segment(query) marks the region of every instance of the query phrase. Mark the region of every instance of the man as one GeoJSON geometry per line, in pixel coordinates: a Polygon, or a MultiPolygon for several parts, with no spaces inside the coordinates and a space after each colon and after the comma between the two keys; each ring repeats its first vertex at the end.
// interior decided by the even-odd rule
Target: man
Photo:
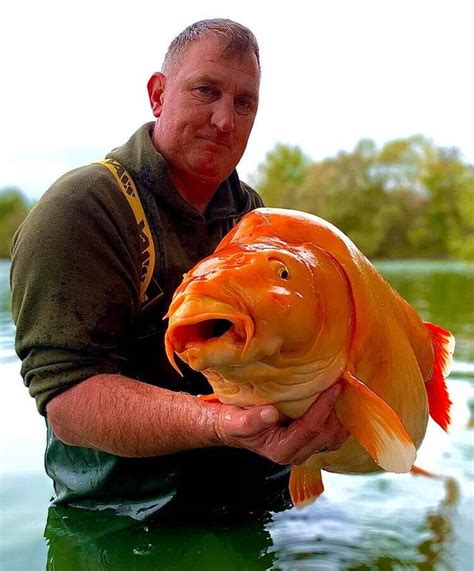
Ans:
{"type": "Polygon", "coordinates": [[[141,519],[157,512],[183,515],[204,510],[237,512],[285,507],[289,465],[300,463],[319,449],[337,449],[346,436],[332,409],[340,387],[327,390],[303,418],[285,426],[272,406],[245,408],[203,402],[192,395],[210,391],[203,377],[187,369],[184,380],[179,379],[163,355],[164,317],[173,292],[186,271],[210,252],[241,216],[262,203],[254,191],[239,181],[235,168],[245,149],[257,111],[260,79],[259,48],[249,29],[228,20],[212,20],[194,23],[171,43],[161,72],[154,74],[147,85],[155,123],[142,126],[126,144],[108,155],[123,165],[135,183],[149,223],[157,254],[149,302],[140,305],[141,244],[133,214],[110,172],[101,165],[89,165],[66,174],[44,195],[15,237],[12,252],[12,308],[17,327],[16,350],[23,361],[22,375],[47,423],[46,468],[55,485],[55,502],[95,509],[110,507],[120,513],[141,519]]]}

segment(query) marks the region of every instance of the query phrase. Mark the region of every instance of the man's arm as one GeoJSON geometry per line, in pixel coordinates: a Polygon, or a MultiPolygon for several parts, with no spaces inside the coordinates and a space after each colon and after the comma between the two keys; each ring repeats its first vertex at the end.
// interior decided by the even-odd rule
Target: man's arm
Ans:
{"type": "Polygon", "coordinates": [[[120,375],[95,375],[53,398],[46,407],[49,422],[56,436],[66,444],[102,450],[116,455],[130,457],[142,457],[166,454],[194,448],[224,445],[249,449],[280,464],[300,464],[320,448],[338,449],[348,434],[341,426],[333,410],[335,401],[340,392],[340,387],[332,387],[323,393],[303,417],[287,425],[281,423],[276,408],[272,406],[254,407],[246,409],[232,405],[204,402],[188,394],[171,391],[136,381],[120,375]]]}

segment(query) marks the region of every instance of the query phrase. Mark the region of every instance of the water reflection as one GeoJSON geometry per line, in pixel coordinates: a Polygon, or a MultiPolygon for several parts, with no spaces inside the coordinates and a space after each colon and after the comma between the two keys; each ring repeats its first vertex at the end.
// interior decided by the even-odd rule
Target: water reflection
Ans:
{"type": "Polygon", "coordinates": [[[150,522],[146,524],[105,512],[95,512],[73,508],[49,508],[47,524],[44,535],[49,547],[46,567],[47,571],[77,571],[132,570],[136,571],[153,569],[168,570],[201,570],[258,571],[273,568],[274,555],[268,551],[272,543],[269,532],[265,528],[265,519],[237,524],[226,525],[221,522],[216,524],[205,522],[201,525],[169,525],[150,522]]]}
{"type": "MultiPolygon", "coordinates": [[[[276,516],[274,521],[267,526],[272,536],[273,544],[271,550],[275,555],[275,561],[271,569],[286,571],[314,569],[331,571],[335,570],[354,571],[416,569],[423,571],[441,570],[446,571],[458,571],[453,551],[456,510],[460,497],[459,484],[452,478],[437,477],[444,490],[444,495],[437,508],[428,511],[421,521],[411,521],[404,516],[397,518],[372,516],[372,522],[368,517],[361,528],[365,514],[359,511],[355,514],[349,510],[337,510],[330,502],[301,512],[294,510],[276,516]],[[375,527],[378,519],[379,527],[375,527]]],[[[389,502],[390,490],[385,488],[385,504],[389,502]]],[[[382,512],[384,503],[380,503],[382,512]]]]}
{"type": "Polygon", "coordinates": [[[194,569],[240,571],[279,570],[283,571],[312,569],[325,570],[392,570],[406,568],[430,571],[434,569],[455,570],[452,553],[454,527],[453,522],[459,497],[458,483],[451,479],[445,479],[445,495],[437,509],[429,511],[416,530],[417,544],[412,545],[401,523],[387,520],[385,529],[372,530],[368,535],[347,513],[335,511],[328,503],[319,509],[317,520],[314,512],[299,512],[294,509],[279,515],[270,523],[258,521],[230,525],[170,526],[150,523],[146,525],[102,512],[92,512],[70,508],[50,508],[45,534],[49,546],[46,569],[52,571],[151,570],[190,570],[194,569]]]}
{"type": "Polygon", "coordinates": [[[421,542],[417,548],[422,560],[416,568],[421,570],[444,569],[453,569],[452,550],[454,535],[454,519],[456,515],[456,507],[460,499],[460,491],[459,486],[456,480],[452,478],[444,478],[445,495],[439,506],[438,510],[428,513],[424,523],[424,527],[419,530],[421,537],[423,533],[427,533],[428,537],[425,541],[421,542]]]}

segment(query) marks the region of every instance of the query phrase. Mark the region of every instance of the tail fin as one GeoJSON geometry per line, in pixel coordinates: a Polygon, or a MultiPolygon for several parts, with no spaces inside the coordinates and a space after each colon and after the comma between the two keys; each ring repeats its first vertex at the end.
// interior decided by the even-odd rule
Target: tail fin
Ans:
{"type": "Polygon", "coordinates": [[[428,398],[430,416],[446,431],[450,422],[450,410],[451,402],[448,393],[445,379],[450,372],[455,342],[453,335],[448,331],[432,323],[425,322],[425,326],[431,336],[434,356],[433,371],[430,379],[426,383],[426,387],[428,398]]]}

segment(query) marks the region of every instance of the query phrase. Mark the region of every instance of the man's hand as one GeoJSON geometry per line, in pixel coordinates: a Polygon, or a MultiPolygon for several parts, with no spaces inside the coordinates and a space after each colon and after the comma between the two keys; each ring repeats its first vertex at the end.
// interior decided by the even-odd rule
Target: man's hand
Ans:
{"type": "Polygon", "coordinates": [[[235,447],[247,448],[277,463],[297,465],[302,463],[313,454],[319,451],[337,450],[347,438],[349,434],[345,428],[341,425],[334,411],[334,405],[341,391],[341,386],[336,384],[321,393],[319,397],[302,417],[286,425],[281,423],[280,415],[274,406],[253,407],[246,409],[238,406],[217,404],[212,406],[219,407],[216,428],[217,435],[222,444],[235,447]]]}
{"type": "Polygon", "coordinates": [[[324,391],[301,418],[290,423],[285,423],[274,406],[265,406],[246,408],[231,405],[208,403],[188,394],[171,391],[121,376],[104,374],[94,376],[76,385],[53,398],[47,405],[48,420],[57,437],[67,444],[95,449],[126,457],[143,457],[167,454],[189,449],[223,445],[248,449],[281,464],[301,464],[311,455],[321,449],[335,450],[345,441],[347,433],[340,424],[333,409],[342,387],[336,385],[324,391]]]}

